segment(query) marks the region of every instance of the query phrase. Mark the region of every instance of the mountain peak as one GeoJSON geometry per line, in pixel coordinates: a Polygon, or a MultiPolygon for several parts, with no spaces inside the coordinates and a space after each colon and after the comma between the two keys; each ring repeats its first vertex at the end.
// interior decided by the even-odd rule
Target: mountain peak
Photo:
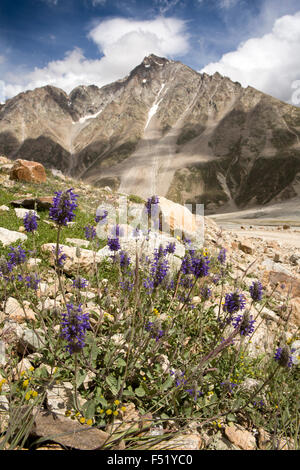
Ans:
{"type": "Polygon", "coordinates": [[[278,198],[287,199],[300,193],[300,109],[279,101],[252,88],[244,88],[217,72],[213,75],[202,74],[181,63],[150,53],[127,77],[100,88],[93,85],[76,87],[69,95],[57,88],[50,86],[16,96],[0,109],[0,152],[11,158],[33,159],[99,186],[108,186],[127,194],[136,194],[146,199],[155,193],[181,203],[204,203],[206,210],[217,212],[221,210],[267,204],[278,198]]]}

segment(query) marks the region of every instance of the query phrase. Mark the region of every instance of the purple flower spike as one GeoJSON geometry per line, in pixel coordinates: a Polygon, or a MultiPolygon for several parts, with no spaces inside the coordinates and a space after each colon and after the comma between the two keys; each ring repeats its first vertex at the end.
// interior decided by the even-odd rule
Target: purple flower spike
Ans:
{"type": "Polygon", "coordinates": [[[245,308],[246,300],[244,295],[237,292],[233,292],[235,293],[226,294],[225,299],[223,310],[229,313],[234,313],[245,308]]]}
{"type": "Polygon", "coordinates": [[[263,291],[262,284],[258,281],[254,281],[250,287],[249,289],[251,297],[254,301],[260,301],[262,298],[262,289],[263,291]]]}
{"type": "Polygon", "coordinates": [[[80,352],[85,345],[85,338],[86,330],[90,329],[89,317],[89,313],[82,314],[81,304],[75,307],[73,304],[67,304],[67,313],[62,313],[62,320],[61,325],[62,331],[61,335],[68,343],[66,350],[71,354],[75,353],[80,352]]]}
{"type": "Polygon", "coordinates": [[[35,213],[31,211],[30,211],[26,213],[24,218],[23,221],[26,232],[34,232],[37,228],[37,217],[35,213]]]}
{"type": "Polygon", "coordinates": [[[67,226],[67,223],[72,221],[75,217],[74,211],[78,206],[76,201],[79,195],[74,194],[72,188],[64,192],[63,191],[55,192],[56,196],[53,199],[53,203],[50,209],[49,214],[49,218],[55,221],[59,225],[63,226],[67,226]]]}

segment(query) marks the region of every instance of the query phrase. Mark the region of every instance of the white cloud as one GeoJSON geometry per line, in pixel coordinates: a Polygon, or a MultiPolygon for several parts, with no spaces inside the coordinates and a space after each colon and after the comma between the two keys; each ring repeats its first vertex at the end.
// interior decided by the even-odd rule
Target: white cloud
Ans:
{"type": "Polygon", "coordinates": [[[238,46],[237,50],[223,55],[219,61],[209,64],[200,71],[212,74],[217,71],[235,81],[239,81],[245,87],[249,85],[278,98],[284,101],[291,102],[292,92],[292,83],[296,80],[300,78],[300,65],[299,61],[300,41],[300,12],[293,15],[286,15],[276,20],[274,24],[271,32],[260,37],[252,38],[242,43],[238,46]]]}
{"type": "Polygon", "coordinates": [[[240,0],[219,0],[218,2],[218,6],[223,9],[229,9],[235,7],[239,1],[240,0]]]}
{"type": "Polygon", "coordinates": [[[4,84],[6,98],[11,97],[22,91],[43,86],[48,84],[59,87],[69,93],[76,86],[93,84],[101,86],[124,77],[150,53],[170,57],[183,55],[187,52],[189,47],[188,38],[185,31],[185,22],[180,19],[159,17],[150,21],[138,21],[121,18],[102,21],[91,30],[88,37],[96,43],[102,55],[101,58],[92,60],[85,57],[81,49],[75,48],[67,53],[63,59],[50,62],[43,68],[36,68],[26,74],[12,74],[9,81],[4,84]]]}
{"type": "Polygon", "coordinates": [[[90,0],[92,1],[92,5],[95,7],[99,5],[102,6],[104,6],[106,2],[106,0],[90,0]]]}

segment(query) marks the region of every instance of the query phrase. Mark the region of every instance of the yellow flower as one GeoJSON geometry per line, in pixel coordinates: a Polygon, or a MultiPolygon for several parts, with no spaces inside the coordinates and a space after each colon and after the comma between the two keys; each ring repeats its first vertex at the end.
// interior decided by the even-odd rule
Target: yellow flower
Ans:
{"type": "Polygon", "coordinates": [[[28,386],[29,382],[28,378],[27,380],[23,381],[23,388],[26,388],[28,386]]]}
{"type": "Polygon", "coordinates": [[[32,391],[32,397],[36,397],[38,394],[38,392],[36,391],[32,391]]]}
{"type": "Polygon", "coordinates": [[[106,412],[107,415],[111,415],[112,414],[112,410],[110,409],[109,408],[106,412]]]}
{"type": "Polygon", "coordinates": [[[93,424],[93,420],[92,419],[88,419],[86,422],[87,425],[91,426],[93,424]]]}
{"type": "Polygon", "coordinates": [[[71,411],[70,410],[66,410],[65,412],[65,416],[67,416],[67,417],[71,415],[71,411]]]}
{"type": "Polygon", "coordinates": [[[153,310],[153,314],[157,315],[158,317],[160,314],[158,310],[159,309],[154,308],[153,310]]]}
{"type": "Polygon", "coordinates": [[[34,371],[34,367],[32,365],[29,369],[29,371],[33,372],[34,371]]]}
{"type": "Polygon", "coordinates": [[[25,374],[25,371],[21,371],[21,375],[20,373],[21,377],[25,374]]]}
{"type": "Polygon", "coordinates": [[[27,400],[29,400],[31,396],[31,392],[29,392],[31,391],[27,392],[25,396],[25,400],[29,401],[27,400]]]}
{"type": "Polygon", "coordinates": [[[117,410],[113,412],[114,416],[117,416],[118,414],[118,410],[117,410]]]}
{"type": "Polygon", "coordinates": [[[122,406],[121,408],[121,412],[122,410],[123,412],[126,411],[126,407],[124,406],[122,406]]]}
{"type": "Polygon", "coordinates": [[[78,413],[77,411],[75,414],[76,417],[79,417],[80,415],[79,411],[78,413]]]}
{"type": "Polygon", "coordinates": [[[120,401],[119,400],[115,400],[114,403],[115,405],[119,405],[120,403],[120,401]]]}
{"type": "Polygon", "coordinates": [[[99,412],[100,414],[104,413],[104,409],[100,409],[99,412]]]}

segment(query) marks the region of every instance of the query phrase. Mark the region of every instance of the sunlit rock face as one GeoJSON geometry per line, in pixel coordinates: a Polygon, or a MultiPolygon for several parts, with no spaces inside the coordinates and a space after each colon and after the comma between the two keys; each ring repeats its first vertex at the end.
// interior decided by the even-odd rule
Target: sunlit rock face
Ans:
{"type": "Polygon", "coordinates": [[[136,194],[144,198],[157,194],[180,203],[204,203],[206,213],[227,211],[284,200],[300,195],[300,108],[282,102],[251,87],[246,88],[217,73],[213,75],[200,74],[179,62],[150,55],[126,77],[102,88],[93,85],[76,87],[69,95],[55,87],[47,86],[20,94],[9,100],[0,108],[0,153],[12,159],[25,159],[40,162],[46,167],[59,169],[64,173],[83,179],[97,186],[108,186],[128,194],[136,194]]]}

